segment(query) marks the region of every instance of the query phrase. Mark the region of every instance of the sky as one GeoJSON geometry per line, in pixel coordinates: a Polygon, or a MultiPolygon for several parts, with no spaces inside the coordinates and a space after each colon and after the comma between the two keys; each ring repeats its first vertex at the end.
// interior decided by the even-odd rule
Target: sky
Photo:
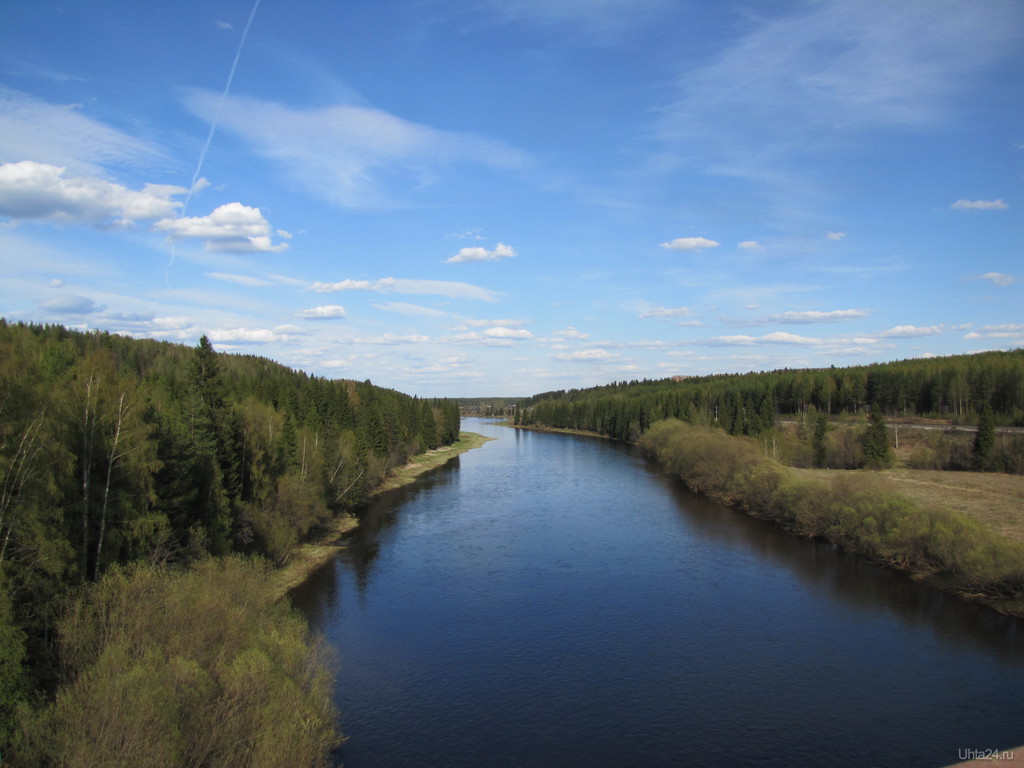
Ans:
{"type": "Polygon", "coordinates": [[[317,376],[363,380],[423,397],[514,396],[635,379],[861,364],[1024,347],[1024,4],[1019,0],[411,0],[348,2],[259,0],[8,0],[0,4],[0,317],[194,344],[205,333],[218,351],[261,355],[317,376]]]}

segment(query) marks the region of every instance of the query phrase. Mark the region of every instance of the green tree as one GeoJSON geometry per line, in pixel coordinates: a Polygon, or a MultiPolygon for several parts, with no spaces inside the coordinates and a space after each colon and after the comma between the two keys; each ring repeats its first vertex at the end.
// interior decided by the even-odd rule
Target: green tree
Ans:
{"type": "Polygon", "coordinates": [[[0,566],[0,758],[13,733],[14,719],[18,704],[24,701],[27,690],[27,680],[24,665],[26,659],[25,634],[15,623],[12,604],[8,591],[6,578],[0,566]]]}
{"type": "Polygon", "coordinates": [[[975,471],[993,471],[993,452],[995,444],[995,427],[993,414],[989,403],[985,402],[980,412],[976,435],[973,442],[971,467],[975,471]]]}
{"type": "Polygon", "coordinates": [[[812,448],[814,456],[814,462],[815,466],[822,468],[827,465],[827,451],[826,436],[829,430],[828,420],[825,411],[818,410],[815,417],[814,428],[812,436],[812,448]]]}
{"type": "Polygon", "coordinates": [[[862,436],[862,442],[865,466],[872,469],[881,469],[890,467],[893,462],[893,454],[889,442],[883,414],[876,402],[870,410],[869,423],[862,436]]]}

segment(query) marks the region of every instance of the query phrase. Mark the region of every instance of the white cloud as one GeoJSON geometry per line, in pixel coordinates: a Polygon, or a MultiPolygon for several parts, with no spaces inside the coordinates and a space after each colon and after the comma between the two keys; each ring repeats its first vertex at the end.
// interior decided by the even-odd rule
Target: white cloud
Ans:
{"type": "Polygon", "coordinates": [[[524,329],[514,329],[506,327],[493,327],[484,331],[484,335],[490,338],[505,339],[521,339],[532,338],[533,334],[529,331],[524,329]]]}
{"type": "Polygon", "coordinates": [[[574,326],[570,326],[562,330],[554,332],[553,336],[565,339],[585,340],[589,338],[589,334],[580,332],[574,326]]]}
{"type": "Polygon", "coordinates": [[[826,238],[835,241],[841,240],[845,238],[846,233],[842,232],[830,232],[826,234],[826,238]]]}
{"type": "Polygon", "coordinates": [[[375,290],[372,282],[364,280],[355,280],[348,279],[341,281],[328,283],[317,281],[312,284],[311,290],[320,293],[329,293],[356,290],[375,290]]]}
{"type": "Polygon", "coordinates": [[[819,338],[805,337],[785,332],[775,332],[758,337],[746,335],[735,335],[715,337],[708,339],[701,343],[747,346],[762,344],[797,345],[802,346],[823,344],[824,340],[819,338]]]}
{"type": "Polygon", "coordinates": [[[941,334],[944,330],[944,326],[939,325],[927,326],[899,325],[876,335],[880,338],[913,338],[941,334]]]}
{"type": "Polygon", "coordinates": [[[774,315],[767,319],[771,322],[789,324],[804,324],[830,322],[840,322],[865,317],[870,314],[867,310],[849,309],[848,310],[818,311],[789,311],[774,315]]]}
{"type": "Polygon", "coordinates": [[[174,215],[181,203],[170,199],[176,195],[184,194],[186,190],[177,186],[147,184],[139,192],[95,177],[67,177],[65,168],[27,160],[0,166],[0,214],[13,219],[46,219],[65,222],[128,226],[136,222],[174,215]]]}
{"type": "MultiPolygon", "coordinates": [[[[218,125],[221,130],[234,133],[250,143],[258,153],[279,164],[313,193],[341,206],[366,208],[393,207],[401,197],[430,184],[446,165],[465,162],[501,169],[517,168],[525,162],[522,153],[496,141],[469,134],[437,130],[370,107],[345,104],[319,109],[299,110],[281,104],[231,96],[222,105],[218,125]]],[[[188,108],[203,119],[212,119],[221,102],[220,94],[196,90],[187,99],[188,108]]]]}
{"type": "Polygon", "coordinates": [[[660,247],[673,250],[684,251],[697,251],[708,248],[718,247],[721,243],[702,237],[686,237],[682,238],[676,238],[671,241],[662,243],[660,247]]]}
{"type": "Polygon", "coordinates": [[[230,342],[267,343],[290,341],[300,329],[294,326],[285,325],[270,329],[224,328],[209,331],[207,335],[211,341],[221,343],[230,342]]]}
{"type": "Polygon", "coordinates": [[[272,228],[259,209],[234,202],[220,206],[207,216],[162,219],[154,224],[154,230],[169,232],[173,238],[195,238],[203,240],[206,250],[218,252],[279,252],[288,248],[287,244],[272,244],[271,236],[272,228]]]}
{"type": "Polygon", "coordinates": [[[460,263],[486,261],[493,261],[505,258],[511,258],[516,256],[516,252],[512,247],[499,242],[493,250],[488,250],[482,247],[464,247],[455,255],[446,260],[447,263],[460,263]]]}
{"type": "Polygon", "coordinates": [[[345,308],[340,305],[324,305],[302,310],[297,315],[304,319],[335,319],[344,318],[347,316],[345,308]]]}
{"type": "Polygon", "coordinates": [[[515,327],[519,327],[528,324],[529,320],[506,318],[508,319],[476,319],[466,318],[464,327],[481,327],[488,326],[515,327]]]}
{"type": "Polygon", "coordinates": [[[1010,206],[1001,199],[991,200],[973,200],[959,199],[950,206],[951,209],[958,210],[1006,210],[1010,206]]]}
{"type": "Polygon", "coordinates": [[[1001,339],[1019,339],[1024,340],[1024,324],[1001,324],[997,325],[988,325],[984,326],[978,331],[973,331],[965,335],[964,338],[970,340],[975,340],[984,338],[1001,339]]]}
{"type": "Polygon", "coordinates": [[[1009,286],[1015,282],[1015,278],[1011,275],[1005,273],[993,272],[987,272],[989,273],[982,274],[979,279],[986,280],[992,283],[993,285],[1001,287],[1009,286]]]}
{"type": "Polygon", "coordinates": [[[229,30],[233,29],[233,25],[228,22],[217,20],[219,21],[215,21],[215,25],[220,29],[225,30],[229,30]]]}
{"type": "Polygon", "coordinates": [[[738,243],[738,247],[742,249],[749,250],[753,250],[758,251],[763,250],[763,246],[759,242],[755,240],[749,240],[738,243]]]}

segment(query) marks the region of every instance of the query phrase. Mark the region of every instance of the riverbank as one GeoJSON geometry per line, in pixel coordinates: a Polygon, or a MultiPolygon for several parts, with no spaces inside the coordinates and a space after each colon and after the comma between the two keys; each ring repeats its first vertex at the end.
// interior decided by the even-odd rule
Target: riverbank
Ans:
{"type": "MultiPolygon", "coordinates": [[[[337,554],[344,546],[343,539],[359,525],[358,517],[350,514],[344,514],[334,519],[319,536],[294,548],[274,573],[272,578],[274,591],[279,598],[303,582],[316,570],[337,554]]],[[[371,500],[385,492],[413,482],[421,475],[445,464],[462,453],[479,447],[491,440],[496,439],[469,432],[460,432],[460,438],[456,443],[418,455],[410,462],[389,472],[384,482],[370,493],[371,500]]]]}
{"type": "Polygon", "coordinates": [[[981,495],[976,477],[973,484],[942,472],[940,487],[899,474],[858,471],[796,470],[764,457],[755,443],[674,420],[654,424],[640,441],[641,447],[698,493],[773,523],[803,537],[824,539],[862,557],[1008,615],[1024,617],[1024,542],[1007,532],[1019,530],[1019,522],[1013,519],[1024,493],[1014,477],[1005,478],[1011,489],[1001,494],[1007,514],[991,510],[993,494],[981,495]],[[955,506],[949,502],[957,490],[960,500],[969,497],[968,489],[979,495],[974,504],[955,506]],[[1003,531],[994,528],[996,519],[1003,521],[1003,531]],[[966,509],[985,510],[972,516],[966,509]]]}

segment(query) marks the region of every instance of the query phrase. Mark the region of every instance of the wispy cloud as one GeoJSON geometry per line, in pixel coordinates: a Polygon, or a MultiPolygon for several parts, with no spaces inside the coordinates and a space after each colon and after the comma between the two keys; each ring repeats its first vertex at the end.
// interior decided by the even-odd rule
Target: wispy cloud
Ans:
{"type": "Polygon", "coordinates": [[[1010,340],[1020,344],[1024,344],[1024,324],[1013,323],[1009,324],[985,325],[978,331],[973,331],[966,334],[964,338],[969,340],[988,339],[1010,340]]]}
{"type": "Polygon", "coordinates": [[[871,313],[867,310],[859,309],[848,309],[846,310],[818,311],[788,311],[771,316],[766,320],[771,323],[792,324],[806,324],[842,322],[865,317],[871,313]]]}
{"type": "Polygon", "coordinates": [[[1005,210],[1009,208],[1009,205],[1001,199],[991,200],[974,200],[960,199],[951,204],[950,208],[956,210],[1005,210]]]}
{"type": "Polygon", "coordinates": [[[988,281],[996,286],[1003,287],[1011,285],[1016,281],[1015,277],[1009,274],[997,272],[988,272],[979,276],[979,279],[988,281]]]}
{"type": "Polygon", "coordinates": [[[40,307],[47,312],[74,316],[78,316],[98,313],[103,311],[105,307],[96,303],[93,299],[74,294],[67,294],[40,302],[40,307]]]}
{"type": "Polygon", "coordinates": [[[869,0],[853,3],[803,3],[799,12],[751,21],[749,32],[710,66],[686,74],[682,81],[683,97],[668,111],[663,128],[667,137],[707,140],[724,150],[740,135],[759,136],[770,134],[790,148],[805,147],[808,141],[822,142],[843,132],[933,123],[949,114],[951,95],[963,87],[963,76],[981,72],[1017,42],[1023,21],[1016,1],[996,0],[987,3],[943,2],[939,13],[933,0],[869,0]]]}
{"type": "Polygon", "coordinates": [[[915,338],[940,334],[945,330],[944,326],[939,325],[925,326],[899,325],[878,334],[878,338],[915,338]]]}
{"type": "Polygon", "coordinates": [[[581,3],[577,0],[485,0],[481,3],[475,1],[467,4],[475,11],[485,11],[502,23],[511,22],[525,23],[558,29],[563,28],[571,30],[574,40],[600,46],[614,44],[624,36],[657,22],[666,12],[675,6],[674,0],[601,0],[581,3]]]}
{"type": "Polygon", "coordinates": [[[462,282],[410,279],[397,279],[390,276],[375,281],[357,280],[346,280],[328,283],[319,281],[312,284],[311,289],[319,293],[329,293],[353,290],[364,290],[377,292],[422,295],[440,295],[449,297],[479,300],[491,302],[496,301],[498,297],[496,293],[488,289],[462,282]]]}
{"type": "Polygon", "coordinates": [[[651,308],[640,313],[640,318],[664,318],[691,317],[696,314],[695,310],[686,306],[670,308],[663,307],[651,308]]]}
{"type": "Polygon", "coordinates": [[[273,285],[274,283],[268,280],[251,276],[226,273],[212,272],[214,273],[207,273],[207,277],[248,287],[261,287],[273,285]]]}
{"type": "Polygon", "coordinates": [[[551,357],[558,360],[577,362],[604,362],[615,358],[615,355],[606,349],[596,347],[582,350],[577,350],[570,352],[560,352],[552,353],[551,357]]]}
{"type": "Polygon", "coordinates": [[[65,168],[74,175],[103,176],[105,166],[129,163],[135,166],[142,166],[164,157],[163,152],[155,146],[112,128],[86,115],[79,105],[54,105],[18,91],[0,86],[0,162],[33,161],[65,168]]]}
{"type": "MultiPolygon", "coordinates": [[[[243,138],[261,155],[277,163],[315,195],[341,206],[358,208],[391,207],[401,204],[415,189],[430,185],[448,163],[471,163],[497,169],[517,168],[526,161],[523,153],[501,142],[470,134],[438,130],[373,108],[346,104],[324,108],[303,110],[253,98],[231,97],[224,102],[218,126],[243,138]]],[[[194,91],[186,99],[187,108],[208,120],[215,112],[220,96],[208,91],[194,91]]]]}
{"type": "Polygon", "coordinates": [[[389,302],[385,303],[375,303],[371,306],[379,310],[410,316],[435,317],[445,317],[447,313],[439,309],[403,302],[389,302]]]}

